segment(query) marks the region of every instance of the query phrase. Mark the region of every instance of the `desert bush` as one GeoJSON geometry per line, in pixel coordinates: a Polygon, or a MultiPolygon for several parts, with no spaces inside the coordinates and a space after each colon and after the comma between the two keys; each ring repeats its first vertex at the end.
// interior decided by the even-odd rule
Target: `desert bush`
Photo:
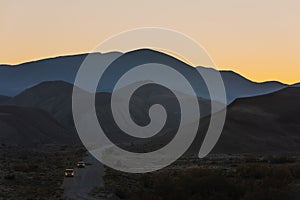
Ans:
{"type": "Polygon", "coordinates": [[[285,166],[280,166],[278,167],[273,167],[268,175],[268,176],[265,177],[263,181],[263,187],[267,188],[280,189],[286,188],[292,181],[292,175],[290,170],[289,167],[285,166]]]}
{"type": "MultiPolygon", "coordinates": [[[[194,169],[185,171],[182,172],[161,174],[147,175],[141,179],[144,185],[148,187],[141,187],[137,193],[146,196],[151,197],[151,199],[181,200],[182,199],[238,199],[242,196],[244,192],[239,186],[231,182],[229,179],[225,178],[219,170],[205,169],[194,169]]],[[[135,193],[128,196],[136,197],[135,193]]]]}
{"type": "Polygon", "coordinates": [[[116,196],[120,198],[121,199],[127,199],[128,195],[128,191],[126,191],[126,189],[121,188],[117,188],[114,192],[116,196]]]}
{"type": "Polygon", "coordinates": [[[244,156],[244,160],[246,163],[257,162],[258,160],[256,159],[258,158],[253,155],[249,154],[245,154],[244,156]]]}
{"type": "Polygon", "coordinates": [[[15,179],[15,175],[12,173],[8,173],[10,174],[6,174],[4,177],[4,179],[9,180],[14,180],[15,179]]]}
{"type": "Polygon", "coordinates": [[[272,164],[279,164],[292,163],[296,162],[296,158],[291,156],[285,155],[278,155],[276,156],[272,156],[268,157],[268,161],[272,164]]]}
{"type": "Polygon", "coordinates": [[[262,179],[263,178],[270,174],[271,170],[270,168],[264,165],[254,164],[242,164],[237,167],[237,175],[241,177],[242,178],[262,179]]]}
{"type": "Polygon", "coordinates": [[[12,169],[15,171],[26,172],[27,171],[27,167],[28,167],[26,163],[21,163],[13,165],[12,169]]]}
{"type": "Polygon", "coordinates": [[[267,189],[262,187],[258,187],[254,189],[256,190],[249,191],[243,198],[243,200],[251,200],[255,199],[256,200],[286,200],[293,199],[292,195],[287,191],[285,190],[271,189],[267,189]]]}
{"type": "Polygon", "coordinates": [[[19,163],[14,165],[12,166],[14,167],[12,167],[14,171],[25,172],[36,172],[39,168],[39,166],[35,164],[19,163]]]}
{"type": "Polygon", "coordinates": [[[300,164],[298,163],[296,164],[294,164],[290,166],[290,169],[291,173],[294,178],[300,178],[300,164]]]}

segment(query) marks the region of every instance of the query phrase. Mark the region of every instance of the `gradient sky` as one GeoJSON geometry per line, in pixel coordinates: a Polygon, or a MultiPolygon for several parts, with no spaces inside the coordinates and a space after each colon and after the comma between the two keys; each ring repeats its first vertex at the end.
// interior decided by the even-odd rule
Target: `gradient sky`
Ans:
{"type": "Polygon", "coordinates": [[[86,0],[25,0],[0,0],[0,64],[15,64],[47,57],[70,54],[89,52],[98,44],[112,35],[129,29],[146,26],[164,27],[179,31],[193,38],[199,43],[204,46],[217,65],[218,69],[228,69],[233,70],[255,81],[277,80],[287,83],[300,82],[300,0],[208,0],[204,1],[198,0],[181,1],[175,0],[86,0]]]}

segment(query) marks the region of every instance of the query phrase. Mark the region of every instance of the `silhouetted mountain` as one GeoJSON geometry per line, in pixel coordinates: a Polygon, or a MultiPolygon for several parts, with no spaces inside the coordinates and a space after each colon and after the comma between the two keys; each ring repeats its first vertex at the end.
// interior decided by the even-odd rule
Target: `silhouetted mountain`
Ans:
{"type": "Polygon", "coordinates": [[[238,98],[256,96],[271,93],[282,89],[288,86],[279,82],[273,81],[272,81],[260,83],[253,82],[238,74],[232,71],[221,71],[221,75],[223,79],[226,90],[227,98],[230,103],[232,101],[238,98]]]}
{"type": "MultiPolygon", "coordinates": [[[[8,104],[11,104],[20,106],[33,107],[45,110],[53,116],[57,120],[66,127],[70,128],[74,127],[72,112],[72,95],[73,85],[62,81],[52,81],[48,82],[44,82],[26,90],[11,99],[8,104]]],[[[150,84],[138,93],[134,93],[132,98],[131,105],[132,116],[136,119],[143,121],[147,120],[145,113],[148,113],[148,107],[152,102],[156,102],[168,105],[172,115],[178,115],[181,113],[175,108],[178,107],[176,97],[171,93],[163,90],[163,88],[154,86],[150,84]]],[[[111,94],[106,92],[100,92],[96,94],[96,107],[98,112],[104,112],[104,107],[110,108],[110,102],[111,94]]],[[[201,106],[201,112],[202,116],[206,116],[210,114],[210,101],[204,99],[198,98],[199,105],[201,106]]],[[[187,104],[192,97],[182,93],[181,97],[187,104]]],[[[124,102],[121,99],[119,105],[124,102]]]]}
{"type": "MultiPolygon", "coordinates": [[[[79,55],[65,56],[34,61],[12,66],[8,65],[0,65],[0,95],[14,96],[26,89],[34,86],[40,83],[47,81],[55,81],[59,80],[71,83],[74,83],[75,78],[78,70],[80,66],[88,54],[83,54],[79,55]]],[[[97,60],[99,60],[99,66],[101,63],[101,61],[106,59],[113,55],[121,53],[115,52],[105,54],[95,53],[90,55],[97,60]]]]}
{"type": "MultiPolygon", "coordinates": [[[[298,144],[300,141],[300,131],[299,122],[300,109],[299,105],[300,99],[300,88],[294,87],[290,87],[274,93],[254,97],[237,99],[228,107],[226,120],[224,129],[220,139],[213,152],[216,153],[259,153],[264,154],[269,153],[300,152],[300,148],[298,144]]],[[[52,82],[46,82],[26,90],[12,99],[10,102],[18,105],[29,106],[40,108],[46,111],[52,115],[63,125],[73,131],[73,124],[71,108],[71,95],[73,86],[68,83],[60,81],[54,81],[52,82]]],[[[174,121],[164,128],[163,134],[156,138],[156,142],[151,142],[155,148],[160,144],[170,140],[173,132],[174,127],[178,122],[176,117],[179,116],[176,98],[164,91],[164,88],[156,88],[150,84],[149,86],[144,88],[133,95],[131,103],[131,114],[136,123],[143,125],[149,121],[148,112],[149,106],[156,102],[162,103],[169,111],[170,116],[174,117],[174,121]]],[[[102,122],[109,131],[111,139],[129,139],[125,137],[120,136],[122,132],[112,123],[109,112],[111,94],[102,92],[96,94],[96,108],[98,116],[105,116],[102,122]]],[[[202,142],[203,135],[208,124],[209,119],[205,118],[201,120],[199,135],[192,148],[198,148],[202,142]]],[[[27,115],[27,108],[29,111],[33,108],[4,107],[6,112],[15,112],[14,109],[21,110],[27,120],[34,125],[32,121],[33,117],[27,115]]],[[[60,126],[63,131],[66,131],[54,120],[59,125],[53,125],[54,122],[50,120],[50,122],[40,123],[40,130],[44,127],[50,131],[49,126],[55,127],[60,126]]],[[[6,117],[10,116],[10,120],[19,120],[23,115],[0,114],[2,120],[6,117]]],[[[209,110],[209,101],[199,99],[200,105],[209,110]]],[[[27,127],[22,128],[26,133],[33,128],[27,127]]],[[[183,94],[186,101],[188,101],[188,96],[183,94]]],[[[51,137],[52,132],[45,132],[51,137]]],[[[37,118],[43,118],[39,114],[37,118]]],[[[2,130],[12,130],[7,128],[2,130]]],[[[14,124],[9,127],[14,127],[14,124]]],[[[45,113],[45,115],[51,117],[45,113]]]]}
{"type": "MultiPolygon", "coordinates": [[[[300,99],[300,88],[291,87],[269,94],[253,97],[238,99],[228,106],[224,128],[218,142],[212,152],[212,153],[225,154],[229,153],[238,154],[249,153],[266,155],[269,154],[300,153],[300,148],[299,144],[300,140],[300,109],[299,105],[300,99]]],[[[131,150],[141,149],[145,150],[146,147],[152,150],[161,147],[172,139],[173,134],[177,132],[175,124],[174,122],[174,127],[170,127],[169,132],[161,135],[159,139],[155,141],[149,141],[140,143],[131,150]]],[[[210,115],[200,120],[199,132],[192,145],[186,153],[198,154],[200,148],[207,130],[210,120],[210,115]]],[[[187,135],[191,132],[187,131],[187,135]]]]}
{"type": "Polygon", "coordinates": [[[44,82],[33,87],[27,89],[11,99],[9,102],[11,104],[22,106],[39,108],[48,112],[57,120],[66,127],[74,127],[72,116],[72,101],[71,97],[72,93],[73,85],[66,82],[60,81],[53,81],[49,82],[44,82]]]}
{"type": "MultiPolygon", "coordinates": [[[[45,81],[55,81],[59,80],[71,83],[74,83],[75,77],[80,65],[88,54],[81,54],[83,55],[65,56],[41,60],[13,66],[4,65],[0,65],[0,94],[5,95],[12,96],[16,95],[26,89],[45,81]],[[11,79],[12,75],[15,79],[11,79]]],[[[203,79],[196,73],[196,69],[184,63],[173,57],[163,53],[147,49],[140,49],[123,54],[115,52],[104,54],[97,53],[91,54],[99,64],[101,68],[101,63],[106,59],[116,55],[121,55],[118,59],[114,61],[105,74],[107,76],[102,79],[102,84],[99,84],[97,92],[111,92],[115,80],[132,67],[142,64],[153,62],[170,66],[184,75],[187,80],[189,80],[199,97],[209,99],[210,97],[203,79]]],[[[255,83],[233,72],[221,71],[222,76],[226,87],[227,99],[230,102],[237,98],[242,97],[254,96],[274,92],[287,86],[277,82],[255,83]]],[[[176,86],[180,92],[185,92],[185,88],[182,88],[182,84],[176,80],[171,80],[174,86],[176,86]]],[[[203,73],[214,71],[213,69],[198,67],[199,70],[203,73]]],[[[163,76],[163,74],[155,72],[154,76],[163,76]]],[[[132,84],[130,78],[126,84],[132,84]]],[[[121,86],[125,87],[126,85],[121,86]]]]}
{"type": "Polygon", "coordinates": [[[46,144],[79,144],[79,140],[75,133],[70,132],[64,128],[54,119],[46,112],[39,109],[33,108],[13,106],[0,106],[0,128],[1,132],[0,137],[0,143],[3,144],[16,145],[32,147],[32,146],[46,144]]]}
{"type": "MultiPolygon", "coordinates": [[[[133,67],[147,63],[156,63],[165,65],[170,66],[174,69],[180,72],[190,82],[192,86],[198,96],[206,99],[210,99],[207,87],[203,79],[196,71],[196,69],[177,59],[173,57],[160,52],[155,51],[147,49],[142,49],[129,52],[124,54],[112,63],[103,81],[103,85],[109,86],[111,88],[104,88],[108,91],[111,91],[115,81],[125,73],[133,67]]],[[[286,87],[286,85],[278,82],[255,83],[233,72],[229,71],[220,71],[221,75],[223,79],[226,90],[227,95],[227,99],[229,103],[235,99],[240,97],[244,97],[255,96],[272,92],[277,91],[286,87]]],[[[201,67],[197,67],[197,68],[203,76],[210,74],[219,72],[210,68],[201,67]]],[[[182,93],[186,92],[181,82],[175,79],[168,80],[173,81],[172,84],[182,93]]],[[[153,76],[158,77],[162,79],[166,78],[163,73],[159,73],[159,68],[158,73],[153,71],[153,76]]],[[[128,84],[131,83],[131,79],[128,79],[128,84]]]]}
{"type": "Polygon", "coordinates": [[[1,96],[0,94],[0,104],[3,103],[4,103],[10,100],[12,98],[7,96],[1,96]]]}
{"type": "MultiPolygon", "coordinates": [[[[78,68],[88,54],[81,55],[60,57],[22,64],[17,66],[0,66],[0,94],[9,95],[19,94],[14,97],[0,96],[0,104],[16,105],[14,106],[0,106],[0,127],[3,132],[0,137],[2,142],[19,144],[23,142],[28,145],[50,143],[75,143],[79,141],[75,130],[72,113],[72,96],[73,84],[78,68]]],[[[249,80],[232,71],[220,71],[221,75],[224,81],[228,101],[233,103],[228,106],[226,122],[223,132],[214,152],[223,153],[255,153],[300,152],[299,142],[300,138],[299,115],[300,89],[298,83],[290,87],[278,82],[272,82],[256,83],[249,80]]],[[[138,125],[145,126],[150,122],[149,113],[150,106],[156,104],[162,104],[165,108],[168,115],[167,122],[161,133],[148,141],[140,141],[123,134],[113,120],[110,104],[112,91],[118,79],[125,73],[136,66],[148,63],[157,63],[169,66],[182,74],[191,84],[199,97],[198,101],[202,117],[199,134],[192,147],[197,149],[200,145],[209,121],[210,108],[210,98],[202,77],[196,73],[197,68],[202,74],[217,73],[216,70],[203,67],[194,68],[180,61],[173,57],[157,51],[143,49],[124,53],[92,54],[93,58],[100,63],[116,55],[120,55],[104,73],[104,77],[100,81],[95,103],[98,119],[111,139],[125,139],[130,142],[134,139],[137,143],[152,142],[154,149],[171,140],[180,121],[180,111],[177,99],[171,91],[148,80],[144,80],[146,84],[133,93],[129,105],[131,117],[138,125]]],[[[185,103],[189,103],[192,98],[178,80],[169,79],[178,90],[180,97],[185,103]]],[[[133,85],[138,83],[129,78],[126,83],[116,89],[120,92],[133,85]]],[[[166,79],[165,74],[154,72],[153,75],[162,79],[166,79]]],[[[116,105],[120,106],[124,103],[123,99],[118,99],[116,105]]],[[[128,123],[129,118],[124,118],[124,124],[128,123]]],[[[215,101],[217,105],[222,105],[215,101]]],[[[90,112],[86,110],[82,112],[90,112]]]]}
{"type": "Polygon", "coordinates": [[[299,144],[300,140],[300,105],[300,88],[294,88],[290,87],[274,93],[255,97],[238,99],[229,106],[227,112],[228,112],[224,129],[220,139],[213,152],[225,153],[223,152],[240,153],[244,152],[249,153],[274,153],[295,152],[300,153],[300,148],[299,144]]]}
{"type": "Polygon", "coordinates": [[[294,87],[300,87],[300,83],[296,83],[298,84],[291,85],[294,87]]]}

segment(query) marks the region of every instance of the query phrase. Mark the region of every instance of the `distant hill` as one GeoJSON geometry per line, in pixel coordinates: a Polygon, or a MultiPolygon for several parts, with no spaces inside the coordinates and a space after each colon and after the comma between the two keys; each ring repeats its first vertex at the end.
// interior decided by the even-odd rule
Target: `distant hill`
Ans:
{"type": "MultiPolygon", "coordinates": [[[[113,81],[122,75],[129,69],[134,66],[137,66],[146,63],[157,63],[169,66],[178,71],[188,80],[189,80],[195,91],[198,96],[206,99],[210,99],[207,87],[202,77],[198,75],[195,68],[190,66],[183,62],[173,57],[160,52],[155,51],[147,49],[142,49],[125,53],[112,63],[106,77],[103,82],[105,86],[106,91],[111,91],[111,88],[113,81]]],[[[256,83],[249,80],[236,73],[229,71],[220,71],[222,77],[224,82],[228,103],[232,102],[235,98],[254,96],[275,92],[288,86],[278,82],[274,82],[256,83]]],[[[217,73],[219,71],[209,68],[201,67],[197,67],[202,76],[213,72],[217,73]]],[[[176,80],[170,80],[175,87],[180,89],[178,90],[183,93],[186,92],[182,85],[183,84],[176,80]]],[[[153,76],[160,77],[162,79],[166,78],[164,74],[158,73],[153,73],[153,76]]],[[[130,79],[127,81],[130,83],[130,79]]]]}
{"type": "Polygon", "coordinates": [[[219,141],[214,150],[214,152],[225,153],[223,152],[240,153],[244,152],[249,153],[272,153],[295,152],[300,153],[300,101],[300,88],[294,88],[290,87],[274,93],[255,97],[239,99],[234,102],[228,107],[228,111],[225,126],[219,141]]]}
{"type": "Polygon", "coordinates": [[[226,90],[227,98],[229,102],[233,101],[237,98],[248,97],[257,96],[274,92],[282,89],[287,87],[288,86],[279,82],[273,81],[259,83],[251,81],[240,75],[232,71],[221,71],[221,75],[223,79],[226,90]]]}
{"type": "MultiPolygon", "coordinates": [[[[17,65],[0,65],[0,95],[14,96],[18,94],[24,90],[46,81],[63,81],[71,83],[74,83],[75,78],[78,70],[81,64],[84,60],[88,54],[79,54],[81,55],[64,56],[52,58],[29,62],[17,65]]],[[[103,54],[97,53],[91,54],[94,58],[99,60],[99,64],[108,57],[115,54],[121,54],[117,52],[110,52],[112,53],[103,54]]]]}
{"type": "MultiPolygon", "coordinates": [[[[12,66],[6,65],[0,65],[0,95],[14,96],[29,88],[46,81],[64,81],[70,83],[74,83],[77,72],[82,62],[86,58],[87,54],[80,54],[82,55],[66,56],[40,60],[12,66]],[[14,76],[14,80],[10,78],[14,76]]],[[[99,67],[101,67],[101,62],[110,57],[116,55],[122,55],[110,66],[103,83],[98,88],[98,92],[111,92],[112,80],[119,77],[131,67],[150,62],[154,62],[167,65],[172,67],[183,74],[191,82],[199,97],[208,99],[210,98],[206,87],[201,76],[198,76],[194,68],[169,55],[160,52],[147,49],[141,49],[122,54],[117,52],[113,52],[104,54],[96,53],[92,54],[96,60],[99,60],[99,67]]],[[[258,83],[252,82],[236,73],[228,71],[220,71],[226,87],[227,97],[228,102],[232,102],[235,98],[254,96],[273,92],[286,87],[283,83],[275,82],[258,83]]],[[[196,67],[202,72],[213,71],[215,70],[203,67],[196,67]]],[[[178,86],[179,90],[182,86],[177,80],[171,80],[175,86],[178,86]]],[[[155,76],[163,76],[159,73],[155,73],[155,76]]],[[[129,79],[128,84],[132,84],[129,79]]],[[[181,92],[185,92],[184,87],[181,92]]]]}
{"type": "MultiPolygon", "coordinates": [[[[57,120],[66,127],[70,128],[74,128],[72,112],[72,95],[73,85],[62,81],[51,81],[47,82],[44,82],[33,87],[27,89],[9,100],[8,103],[14,105],[39,108],[46,111],[52,115],[57,120]]],[[[180,113],[177,108],[177,102],[176,97],[169,92],[165,91],[162,87],[157,88],[150,84],[138,93],[133,95],[131,103],[131,109],[133,117],[140,121],[140,123],[145,123],[149,118],[144,114],[148,113],[149,105],[152,105],[151,102],[158,102],[167,105],[172,114],[178,116],[180,113]]],[[[103,112],[108,108],[110,109],[110,100],[111,94],[106,92],[100,92],[96,94],[96,106],[98,113],[103,112]]],[[[206,116],[210,114],[210,101],[204,99],[198,98],[199,105],[201,106],[201,112],[202,116],[206,116]]],[[[181,97],[186,102],[190,101],[191,97],[182,93],[181,97]]],[[[121,104],[122,100],[118,103],[121,104]]]]}
{"type": "MultiPolygon", "coordinates": [[[[280,154],[291,153],[300,154],[300,108],[299,104],[300,100],[300,88],[293,87],[289,87],[273,93],[259,96],[243,98],[235,100],[232,104],[228,106],[224,128],[220,137],[216,145],[211,153],[220,154],[239,154],[248,153],[265,155],[274,154],[280,154]]],[[[168,143],[176,132],[176,127],[174,122],[174,126],[169,129],[165,134],[160,136],[157,140],[148,141],[135,144],[130,150],[136,151],[140,150],[145,151],[150,150],[154,150],[168,143]]],[[[186,154],[198,154],[200,148],[207,131],[210,120],[210,116],[200,119],[199,131],[193,143],[186,154]]]]}
{"type": "Polygon", "coordinates": [[[0,104],[3,103],[4,103],[10,100],[12,98],[7,96],[1,96],[0,94],[0,104]]]}
{"type": "Polygon", "coordinates": [[[46,112],[39,109],[14,106],[0,106],[0,128],[1,132],[0,137],[0,144],[18,145],[23,146],[32,147],[36,145],[51,144],[80,144],[79,139],[75,133],[69,131],[63,127],[54,119],[46,112]]]}
{"type": "Polygon", "coordinates": [[[66,82],[60,81],[51,81],[49,82],[44,82],[37,85],[33,87],[27,89],[11,99],[8,103],[15,105],[38,108],[48,112],[50,114],[63,125],[69,128],[74,126],[72,115],[72,93],[73,85],[66,82]]]}
{"type": "MultiPolygon", "coordinates": [[[[299,105],[300,99],[300,88],[296,87],[289,87],[276,92],[259,96],[238,99],[228,106],[225,126],[219,141],[213,151],[213,153],[256,153],[260,154],[292,152],[300,153],[300,129],[299,122],[300,109],[299,105]]],[[[78,137],[73,135],[74,129],[71,107],[71,95],[73,86],[68,83],[60,81],[53,81],[49,82],[45,82],[26,90],[8,102],[19,106],[0,106],[0,119],[2,128],[5,132],[3,141],[12,141],[9,136],[24,134],[29,138],[33,137],[38,138],[31,141],[46,142],[47,135],[49,140],[53,137],[53,141],[73,141],[67,137],[78,137]],[[66,134],[67,138],[61,138],[57,137],[63,132],[66,134]],[[27,135],[31,131],[33,135],[27,135]],[[7,126],[8,121],[12,123],[7,126]],[[27,107],[36,107],[37,109],[27,107]],[[51,114],[55,120],[50,116],[51,114]]],[[[155,149],[169,141],[175,132],[176,126],[179,115],[176,99],[169,93],[165,92],[163,88],[152,88],[155,86],[149,85],[133,95],[131,102],[131,114],[136,123],[142,125],[146,125],[149,121],[148,112],[149,106],[156,102],[162,103],[166,107],[171,119],[162,132],[149,147],[155,149]]],[[[112,140],[123,139],[132,140],[127,137],[122,136],[122,133],[111,120],[110,105],[109,103],[111,95],[110,93],[101,92],[96,94],[96,108],[98,117],[102,117],[102,121],[105,125],[104,129],[108,130],[109,136],[112,140]]],[[[209,121],[209,118],[202,114],[203,119],[201,120],[199,133],[191,149],[196,152],[202,142],[203,137],[209,121]]],[[[199,103],[203,110],[209,114],[210,108],[210,102],[206,100],[199,98],[199,103]]],[[[190,101],[187,95],[182,94],[186,101],[190,101]]]]}
{"type": "Polygon", "coordinates": [[[300,87],[300,83],[296,83],[298,84],[291,85],[294,87],[300,87]]]}

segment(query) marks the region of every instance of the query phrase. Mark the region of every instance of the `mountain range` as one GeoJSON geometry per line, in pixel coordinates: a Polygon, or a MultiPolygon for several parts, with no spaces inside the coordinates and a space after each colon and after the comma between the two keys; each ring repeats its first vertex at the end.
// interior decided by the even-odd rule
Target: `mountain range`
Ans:
{"type": "MultiPolygon", "coordinates": [[[[0,105],[0,125],[1,131],[0,138],[2,144],[9,144],[29,146],[40,144],[76,144],[80,143],[74,124],[72,114],[72,96],[73,84],[78,68],[87,54],[74,56],[68,56],[27,63],[16,66],[0,66],[0,105]],[[15,73],[15,82],[7,77],[13,77],[15,73]]],[[[300,131],[299,111],[300,93],[299,84],[290,86],[277,82],[256,83],[248,80],[240,75],[231,71],[220,71],[225,85],[228,100],[227,115],[224,128],[220,138],[213,152],[218,153],[254,153],[263,154],[288,152],[299,153],[300,131]]],[[[99,88],[95,96],[95,103],[98,119],[101,119],[109,138],[114,141],[120,142],[124,139],[128,142],[149,143],[150,148],[156,149],[172,139],[180,119],[180,112],[176,98],[173,93],[155,85],[149,84],[133,94],[130,103],[130,113],[133,121],[142,126],[149,123],[148,109],[152,105],[160,102],[165,108],[169,118],[162,130],[156,137],[143,141],[128,137],[116,125],[113,119],[110,107],[112,80],[118,78],[126,70],[126,66],[135,66],[145,62],[151,62],[155,61],[168,65],[181,72],[194,84],[204,84],[201,79],[196,80],[195,71],[196,69],[168,55],[150,50],[144,49],[123,54],[111,65],[113,70],[107,74],[112,79],[105,81],[105,88],[99,88]],[[116,70],[124,66],[123,70],[116,70]]],[[[197,91],[201,114],[201,119],[198,134],[191,148],[193,152],[197,151],[201,145],[205,131],[209,123],[211,111],[211,101],[207,95],[205,87],[200,87],[197,91]]],[[[97,59],[105,59],[118,52],[106,54],[92,54],[97,59]]],[[[183,91],[179,91],[181,98],[188,103],[192,97],[183,91]]],[[[198,67],[198,70],[203,71],[218,72],[213,69],[198,67]]],[[[122,90],[134,83],[129,83],[118,90],[122,90]]],[[[213,103],[219,104],[221,103],[213,101],[213,103]]],[[[125,124],[128,119],[124,118],[125,124]]]]}
{"type": "MultiPolygon", "coordinates": [[[[88,54],[80,54],[82,55],[64,56],[40,60],[16,65],[0,65],[0,95],[10,96],[14,96],[27,89],[33,86],[46,81],[64,81],[73,84],[77,73],[80,66],[88,54]]],[[[177,59],[164,53],[148,49],[141,49],[122,54],[118,52],[104,53],[106,54],[96,53],[91,54],[99,64],[100,68],[102,62],[115,55],[119,55],[121,56],[110,65],[111,70],[107,73],[107,77],[102,85],[98,87],[98,92],[111,92],[111,80],[121,75],[130,67],[153,62],[163,64],[170,66],[184,74],[187,79],[191,82],[198,96],[202,98],[210,99],[206,86],[202,78],[197,76],[196,69],[177,59]]],[[[255,96],[270,93],[287,87],[287,85],[276,81],[259,83],[253,82],[234,72],[230,71],[219,71],[224,81],[228,103],[230,103],[237,98],[255,96]]],[[[213,69],[202,67],[197,67],[197,70],[205,74],[209,71],[218,72],[213,69]]],[[[172,84],[176,85],[180,90],[181,84],[174,80],[172,84]]],[[[159,70],[155,75],[156,76],[160,76],[159,70]]],[[[183,87],[181,92],[185,92],[183,87]]]]}
{"type": "MultiPolygon", "coordinates": [[[[273,93],[253,97],[241,98],[236,100],[227,107],[227,115],[224,128],[219,141],[213,151],[215,153],[259,153],[261,154],[285,152],[300,152],[299,144],[300,140],[300,124],[299,117],[300,88],[296,87],[289,87],[273,93]]],[[[45,82],[26,90],[14,98],[10,98],[0,106],[1,142],[8,143],[20,141],[20,145],[28,144],[29,146],[38,141],[47,143],[68,143],[78,141],[72,118],[71,103],[71,97],[72,85],[68,83],[60,81],[45,82]],[[33,139],[24,140],[24,139],[34,137],[33,139]],[[59,135],[65,136],[60,139],[59,135]]],[[[169,104],[170,115],[176,120],[178,113],[176,113],[176,103],[172,105],[175,97],[164,95],[150,93],[151,87],[143,93],[137,94],[132,103],[132,118],[137,120],[138,124],[146,123],[149,119],[146,113],[149,105],[154,101],[158,101],[165,106],[169,104]]],[[[132,141],[127,138],[121,136],[120,131],[111,120],[108,116],[108,111],[110,108],[110,93],[101,92],[96,94],[96,109],[98,114],[101,113],[108,117],[104,121],[104,122],[112,140],[123,140],[132,141]]],[[[172,138],[174,125],[179,121],[174,121],[170,125],[163,130],[161,137],[156,138],[152,145],[156,148],[172,138]]],[[[209,116],[203,116],[201,120],[200,127],[198,135],[191,148],[197,149],[202,145],[203,135],[209,122],[209,116]]],[[[209,101],[201,99],[203,108],[208,108],[209,101]]]]}
{"type": "MultiPolygon", "coordinates": [[[[76,132],[72,114],[72,95],[73,85],[69,83],[61,81],[50,81],[41,83],[31,88],[29,88],[12,98],[6,98],[6,101],[2,101],[2,104],[20,106],[24,107],[37,108],[45,111],[51,115],[52,117],[69,130],[76,132]]],[[[146,125],[149,121],[149,118],[147,114],[149,107],[155,102],[159,103],[167,107],[167,111],[170,112],[169,115],[176,119],[180,119],[180,112],[178,103],[176,98],[172,93],[164,91],[164,88],[158,88],[150,85],[138,93],[134,93],[131,99],[132,99],[130,103],[131,109],[130,109],[132,117],[137,123],[146,125]]],[[[95,95],[96,99],[96,109],[98,115],[104,115],[103,119],[106,127],[114,138],[122,139],[121,132],[113,122],[111,113],[110,112],[110,103],[111,93],[105,92],[99,92],[95,95]]],[[[210,115],[210,101],[198,97],[198,102],[200,106],[202,117],[210,115]]],[[[191,97],[182,93],[180,97],[184,102],[189,103],[191,97]]],[[[124,102],[121,98],[116,104],[120,105],[124,102]]],[[[170,129],[173,127],[171,126],[165,128],[170,129]]],[[[218,106],[217,102],[213,103],[218,106]]],[[[126,123],[126,118],[123,119],[126,123]]]]}

